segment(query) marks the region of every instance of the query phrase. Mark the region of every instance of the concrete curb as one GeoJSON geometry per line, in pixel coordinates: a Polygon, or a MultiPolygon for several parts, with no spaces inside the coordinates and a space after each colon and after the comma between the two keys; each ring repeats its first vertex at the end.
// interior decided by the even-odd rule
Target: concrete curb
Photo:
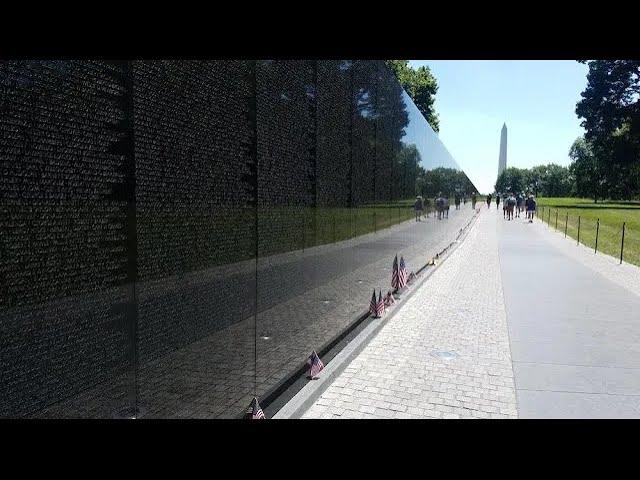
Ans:
{"type": "Polygon", "coordinates": [[[286,404],[274,415],[271,419],[300,419],[303,415],[327,389],[330,385],[348,366],[351,362],[368,344],[377,334],[387,322],[394,318],[408,299],[409,299],[421,288],[424,283],[457,248],[466,238],[477,221],[479,214],[475,214],[459,236],[444,249],[445,254],[440,254],[438,263],[434,266],[426,267],[418,280],[409,291],[402,295],[403,302],[382,318],[376,318],[369,320],[370,323],[329,362],[316,380],[311,380],[286,404]]]}

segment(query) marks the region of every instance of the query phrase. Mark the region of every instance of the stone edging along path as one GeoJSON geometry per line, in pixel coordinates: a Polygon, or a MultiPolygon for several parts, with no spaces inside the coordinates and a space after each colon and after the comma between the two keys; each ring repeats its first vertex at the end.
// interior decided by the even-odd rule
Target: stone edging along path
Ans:
{"type": "Polygon", "coordinates": [[[455,239],[436,254],[434,265],[428,264],[419,269],[416,281],[400,293],[399,301],[394,306],[389,308],[384,317],[366,319],[370,323],[333,358],[325,367],[318,379],[310,381],[281,409],[271,418],[276,419],[300,418],[329,387],[334,380],[339,376],[389,321],[401,311],[403,305],[419,291],[421,287],[431,275],[435,273],[445,260],[454,252],[456,247],[461,244],[474,226],[479,214],[479,208],[470,220],[458,233],[455,239]]]}
{"type": "Polygon", "coordinates": [[[495,218],[492,211],[481,215],[464,241],[420,289],[420,294],[412,296],[402,307],[394,319],[383,328],[301,418],[514,418],[518,416],[507,323],[502,289],[495,218]]]}

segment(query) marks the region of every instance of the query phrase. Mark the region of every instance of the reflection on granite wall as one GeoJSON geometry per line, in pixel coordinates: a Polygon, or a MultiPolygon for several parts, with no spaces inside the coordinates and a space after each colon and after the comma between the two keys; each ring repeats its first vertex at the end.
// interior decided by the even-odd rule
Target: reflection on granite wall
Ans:
{"type": "Polygon", "coordinates": [[[416,223],[411,208],[416,195],[469,195],[474,189],[382,61],[271,61],[0,61],[0,386],[0,417],[110,417],[125,407],[138,407],[146,417],[235,417],[242,413],[253,395],[267,396],[304,362],[307,353],[331,342],[366,308],[366,290],[387,287],[389,260],[399,250],[417,270],[435,248],[453,236],[472,214],[469,208],[440,223],[431,217],[416,223]]]}
{"type": "Polygon", "coordinates": [[[3,392],[0,396],[0,416],[19,416],[65,398],[93,384],[108,381],[111,376],[122,374],[132,367],[130,327],[133,297],[128,266],[131,231],[128,227],[128,204],[132,190],[132,156],[126,83],[127,65],[99,62],[22,62],[0,62],[0,382],[3,392]]]}

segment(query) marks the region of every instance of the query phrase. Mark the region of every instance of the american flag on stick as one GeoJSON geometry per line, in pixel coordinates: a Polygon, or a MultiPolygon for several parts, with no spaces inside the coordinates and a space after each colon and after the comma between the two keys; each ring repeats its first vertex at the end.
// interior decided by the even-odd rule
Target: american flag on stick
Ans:
{"type": "Polygon", "coordinates": [[[370,303],[369,309],[369,313],[373,316],[376,316],[377,312],[377,303],[375,293],[375,289],[374,289],[370,303]]]}
{"type": "Polygon", "coordinates": [[[399,287],[398,263],[398,261],[397,254],[394,259],[392,271],[392,277],[391,284],[392,288],[397,290],[399,287]]]}
{"type": "Polygon", "coordinates": [[[399,287],[397,288],[404,288],[407,284],[408,276],[403,256],[401,256],[398,274],[399,280],[399,287]]]}
{"type": "Polygon", "coordinates": [[[380,290],[379,296],[378,300],[376,304],[376,312],[378,317],[382,317],[385,312],[385,306],[383,298],[380,290]]]}
{"type": "Polygon", "coordinates": [[[324,365],[317,354],[315,350],[314,350],[307,360],[307,364],[309,365],[309,369],[308,376],[312,378],[316,377],[320,371],[324,368],[324,365]]]}
{"type": "Polygon", "coordinates": [[[385,296],[384,301],[385,307],[395,304],[395,299],[391,291],[388,291],[387,295],[385,296]]]}
{"type": "Polygon", "coordinates": [[[409,275],[407,282],[409,284],[413,283],[414,282],[416,278],[416,274],[412,271],[409,275]]]}
{"type": "Polygon", "coordinates": [[[250,405],[248,414],[249,412],[251,415],[251,419],[266,419],[266,418],[260,406],[256,397],[254,397],[250,405]]]}

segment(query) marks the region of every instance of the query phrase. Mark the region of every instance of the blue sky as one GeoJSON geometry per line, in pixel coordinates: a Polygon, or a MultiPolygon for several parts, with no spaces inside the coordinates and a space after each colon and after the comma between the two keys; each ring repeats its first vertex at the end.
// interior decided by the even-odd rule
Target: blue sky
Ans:
{"type": "Polygon", "coordinates": [[[412,67],[428,65],[438,81],[439,89],[436,96],[435,107],[440,119],[440,138],[454,158],[482,193],[491,192],[497,175],[500,133],[503,123],[507,123],[508,137],[507,166],[526,167],[553,162],[562,165],[569,165],[568,151],[574,140],[584,133],[574,108],[586,84],[587,66],[573,61],[540,61],[536,60],[508,61],[410,60],[412,67]]]}

